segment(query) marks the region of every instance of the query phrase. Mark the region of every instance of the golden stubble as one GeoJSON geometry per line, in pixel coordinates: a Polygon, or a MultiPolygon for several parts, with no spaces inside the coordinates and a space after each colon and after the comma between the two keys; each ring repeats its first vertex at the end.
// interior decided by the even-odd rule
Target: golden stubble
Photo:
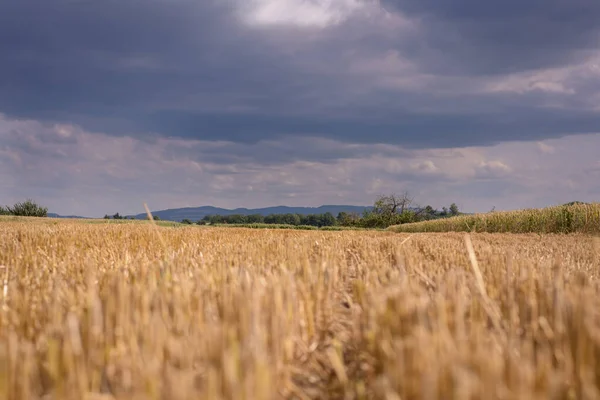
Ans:
{"type": "Polygon", "coordinates": [[[0,222],[0,281],[2,288],[0,318],[0,399],[359,399],[600,399],[600,299],[598,288],[600,245],[597,238],[580,234],[564,235],[460,233],[416,234],[358,231],[331,232],[188,227],[168,228],[145,224],[86,224],[82,222],[20,219],[0,222]]]}

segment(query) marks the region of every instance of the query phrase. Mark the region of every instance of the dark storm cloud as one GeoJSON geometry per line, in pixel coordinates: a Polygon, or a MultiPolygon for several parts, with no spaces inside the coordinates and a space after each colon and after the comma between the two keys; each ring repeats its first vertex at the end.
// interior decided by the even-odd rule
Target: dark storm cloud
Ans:
{"type": "Polygon", "coordinates": [[[184,147],[176,142],[166,146],[164,153],[165,158],[172,159],[187,157],[201,163],[208,163],[225,166],[242,164],[246,168],[261,166],[283,165],[301,161],[305,162],[330,164],[345,159],[358,159],[375,156],[384,157],[411,157],[413,152],[398,147],[383,145],[349,145],[342,142],[312,137],[291,137],[284,141],[267,140],[254,143],[229,142],[221,143],[202,142],[184,147]]]}
{"type": "Polygon", "coordinates": [[[318,135],[341,141],[348,141],[356,143],[379,143],[400,144],[410,148],[437,147],[457,147],[495,144],[502,141],[521,140],[540,140],[546,138],[559,137],[567,133],[597,132],[600,128],[600,114],[595,112],[555,110],[541,110],[533,108],[505,109],[503,114],[496,113],[420,115],[402,111],[376,118],[377,110],[368,110],[354,117],[337,118],[333,115],[328,117],[316,116],[271,116],[215,114],[209,115],[196,115],[191,113],[167,112],[156,115],[147,121],[146,128],[157,127],[162,131],[188,138],[201,138],[207,140],[216,140],[225,139],[247,143],[255,143],[270,138],[285,139],[284,133],[318,135]],[[505,121],[502,115],[511,115],[505,121]]]}
{"type": "Polygon", "coordinates": [[[391,10],[398,10],[413,18],[418,18],[424,30],[424,36],[412,49],[414,56],[423,58],[422,67],[437,71],[444,71],[459,74],[483,74],[506,73],[564,65],[582,60],[598,48],[600,37],[600,2],[593,0],[515,0],[493,1],[467,0],[382,0],[383,5],[391,10]]]}
{"type": "MultiPolygon", "coordinates": [[[[538,108],[545,95],[533,96],[503,95],[466,91],[473,83],[467,80],[444,96],[435,95],[437,84],[407,89],[375,84],[379,74],[367,76],[352,74],[349,67],[365,59],[379,57],[394,48],[420,71],[433,71],[441,78],[447,75],[467,76],[512,72],[563,65],[580,59],[596,43],[600,4],[592,1],[509,1],[493,3],[472,0],[448,1],[384,1],[390,12],[401,12],[418,22],[419,29],[403,35],[359,16],[330,29],[318,30],[290,28],[254,29],[243,25],[234,13],[236,2],[135,0],[93,2],[60,0],[7,0],[0,3],[0,111],[10,116],[81,124],[83,128],[118,135],[134,135],[151,141],[154,135],[250,143],[308,135],[355,143],[394,143],[416,148],[486,145],[508,140],[535,140],[559,136],[573,132],[594,132],[600,125],[600,114],[594,111],[538,108]]],[[[314,151],[317,156],[327,159],[325,152],[314,151]]],[[[271,153],[266,156],[276,159],[279,154],[271,153]]]]}
{"type": "MultiPolygon", "coordinates": [[[[0,107],[7,112],[39,114],[49,118],[54,112],[65,115],[77,113],[128,118],[147,109],[148,104],[176,98],[191,87],[197,91],[213,92],[227,84],[226,77],[242,71],[242,67],[220,59],[232,56],[223,49],[228,44],[223,32],[226,21],[222,11],[215,7],[199,6],[192,2],[136,1],[79,2],[54,0],[48,1],[10,1],[0,4],[0,51],[4,61],[0,66],[0,87],[4,95],[0,99],[0,107]]],[[[243,51],[235,57],[252,57],[251,51],[243,51]]]]}

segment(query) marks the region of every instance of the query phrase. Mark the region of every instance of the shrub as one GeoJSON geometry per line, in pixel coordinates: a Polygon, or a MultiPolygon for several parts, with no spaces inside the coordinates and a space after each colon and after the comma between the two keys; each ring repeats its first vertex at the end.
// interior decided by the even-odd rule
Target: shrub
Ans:
{"type": "Polygon", "coordinates": [[[5,211],[8,211],[8,214],[18,216],[43,217],[47,217],[47,207],[42,207],[32,201],[33,200],[28,199],[25,201],[20,203],[16,203],[13,207],[7,206],[5,211]]]}

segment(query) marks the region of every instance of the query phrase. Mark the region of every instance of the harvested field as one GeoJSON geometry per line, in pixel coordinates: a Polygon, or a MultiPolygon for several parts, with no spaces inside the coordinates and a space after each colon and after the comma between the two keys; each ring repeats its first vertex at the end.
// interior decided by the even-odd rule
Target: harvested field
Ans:
{"type": "Polygon", "coordinates": [[[150,224],[100,224],[42,219],[0,219],[0,279],[3,284],[0,315],[0,399],[446,399],[600,399],[600,243],[590,235],[486,234],[434,233],[414,235],[363,231],[318,231],[185,227],[156,227],[150,224]]]}

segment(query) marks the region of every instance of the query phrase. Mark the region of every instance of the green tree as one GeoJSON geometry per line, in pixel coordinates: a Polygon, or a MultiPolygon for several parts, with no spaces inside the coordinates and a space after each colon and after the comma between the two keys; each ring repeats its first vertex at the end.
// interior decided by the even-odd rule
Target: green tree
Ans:
{"type": "Polygon", "coordinates": [[[180,222],[183,224],[192,224],[192,221],[188,219],[184,219],[180,222]]]}
{"type": "Polygon", "coordinates": [[[264,217],[264,223],[269,224],[280,224],[282,219],[280,215],[276,214],[271,214],[264,217]]]}
{"type": "Polygon", "coordinates": [[[316,214],[312,214],[308,215],[303,215],[301,218],[301,225],[318,226],[316,227],[320,226],[321,220],[320,215],[316,214]]]}
{"type": "Polygon", "coordinates": [[[360,222],[361,218],[360,214],[354,213],[340,212],[337,217],[337,223],[342,226],[352,226],[356,225],[360,222]]]}
{"type": "Polygon", "coordinates": [[[260,214],[253,214],[247,216],[247,222],[251,224],[262,223],[264,223],[264,216],[260,214]]]}
{"type": "Polygon", "coordinates": [[[235,214],[231,215],[225,216],[227,223],[232,224],[242,224],[246,223],[247,220],[245,216],[240,214],[235,214]]]}
{"type": "Polygon", "coordinates": [[[325,212],[327,213],[323,214],[321,222],[321,226],[335,226],[337,223],[337,221],[335,217],[329,212],[325,212]]]}
{"type": "Polygon", "coordinates": [[[399,195],[394,194],[390,195],[382,195],[377,198],[375,202],[372,210],[365,210],[362,217],[357,225],[367,228],[384,228],[393,225],[405,223],[414,222],[419,219],[419,214],[410,208],[413,199],[407,191],[399,195]]]}
{"type": "Polygon", "coordinates": [[[459,214],[459,210],[457,205],[454,203],[452,203],[449,209],[450,215],[455,216],[459,214]]]}
{"type": "Polygon", "coordinates": [[[225,223],[227,222],[223,216],[217,215],[209,215],[208,218],[208,223],[212,225],[213,224],[225,223]]]}
{"type": "Polygon", "coordinates": [[[288,214],[284,214],[280,215],[280,223],[288,225],[292,225],[296,226],[301,224],[301,219],[300,215],[291,213],[286,213],[288,214]]]}
{"type": "Polygon", "coordinates": [[[0,215],[10,215],[9,211],[5,208],[1,206],[0,207],[0,215]]]}
{"type": "Polygon", "coordinates": [[[7,205],[6,210],[9,214],[17,216],[45,217],[47,217],[47,208],[34,203],[31,199],[27,199],[26,201],[18,203],[11,207],[7,205]]]}

